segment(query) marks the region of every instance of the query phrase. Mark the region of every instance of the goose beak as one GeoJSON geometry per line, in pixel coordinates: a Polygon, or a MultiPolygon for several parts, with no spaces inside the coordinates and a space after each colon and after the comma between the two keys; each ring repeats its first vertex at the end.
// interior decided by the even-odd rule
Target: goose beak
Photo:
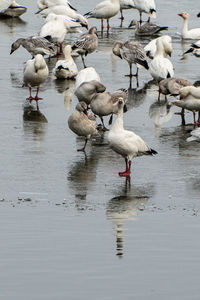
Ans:
{"type": "Polygon", "coordinates": [[[125,104],[123,108],[123,112],[126,113],[128,110],[126,104],[125,104]]]}
{"type": "Polygon", "coordinates": [[[177,15],[182,17],[183,14],[182,13],[178,13],[177,15]]]}
{"type": "Polygon", "coordinates": [[[10,55],[15,51],[13,50],[11,50],[10,53],[10,55]]]}

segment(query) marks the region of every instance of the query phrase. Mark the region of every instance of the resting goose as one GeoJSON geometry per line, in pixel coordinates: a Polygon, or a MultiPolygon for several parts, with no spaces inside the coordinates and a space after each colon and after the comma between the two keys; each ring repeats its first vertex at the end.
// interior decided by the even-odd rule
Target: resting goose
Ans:
{"type": "Polygon", "coordinates": [[[84,56],[88,56],[86,55],[89,54],[95,51],[98,46],[98,42],[97,29],[96,27],[92,27],[87,34],[84,34],[79,37],[72,45],[72,50],[76,50],[77,53],[81,55],[82,60],[84,68],[86,68],[85,62],[84,60],[84,56]]]}
{"type": "Polygon", "coordinates": [[[22,6],[14,1],[4,0],[0,4],[0,15],[2,15],[8,17],[19,17],[27,11],[27,8],[23,6],[22,6]]]}
{"type": "Polygon", "coordinates": [[[200,39],[200,28],[196,28],[194,29],[188,30],[188,20],[189,16],[188,13],[184,12],[185,13],[179,13],[178,15],[183,18],[182,36],[182,39],[200,39]]]}
{"type": "Polygon", "coordinates": [[[103,93],[106,89],[106,87],[98,81],[94,80],[90,80],[92,81],[85,81],[79,85],[80,86],[76,89],[74,94],[76,95],[79,101],[84,101],[88,106],[91,102],[91,101],[93,98],[97,93],[103,93]]]}
{"type": "Polygon", "coordinates": [[[135,8],[139,11],[140,17],[140,25],[142,22],[142,13],[146,13],[150,16],[149,17],[148,21],[150,21],[150,18],[156,18],[156,10],[155,1],[153,0],[134,0],[135,6],[135,8]]]}
{"type": "Polygon", "coordinates": [[[155,56],[151,62],[149,66],[150,73],[155,80],[159,82],[161,80],[165,78],[168,78],[173,77],[174,73],[173,66],[171,62],[168,58],[165,57],[165,52],[164,47],[161,40],[157,39],[156,44],[157,48],[155,56]]]}
{"type": "Polygon", "coordinates": [[[13,44],[12,42],[11,49],[10,54],[11,54],[15,51],[21,46],[27,50],[33,57],[38,54],[51,56],[55,54],[55,49],[54,44],[53,44],[46,39],[42,37],[36,36],[30,36],[32,37],[25,38],[21,38],[17,39],[13,44]]]}
{"type": "Polygon", "coordinates": [[[156,53],[157,48],[156,43],[156,42],[158,39],[161,40],[164,48],[164,57],[171,56],[172,50],[172,38],[168,35],[164,35],[150,41],[144,48],[145,51],[147,56],[152,59],[153,59],[156,53]]]}
{"type": "Polygon", "coordinates": [[[64,60],[61,60],[57,61],[55,68],[53,70],[54,75],[58,78],[65,79],[71,79],[75,77],[78,73],[78,70],[76,65],[71,55],[72,50],[70,45],[66,45],[64,49],[64,60]]]}
{"type": "Polygon", "coordinates": [[[79,136],[83,136],[87,139],[85,139],[85,143],[83,148],[76,150],[79,151],[85,151],[85,149],[88,139],[93,135],[98,134],[97,130],[97,126],[95,117],[87,112],[87,104],[84,102],[79,102],[76,106],[75,111],[70,116],[68,120],[68,125],[71,130],[76,134],[79,136]]]}
{"type": "Polygon", "coordinates": [[[168,78],[161,80],[159,83],[159,93],[158,100],[160,100],[160,94],[161,94],[165,95],[165,99],[167,100],[167,95],[172,95],[176,96],[179,95],[179,92],[182,87],[191,86],[192,86],[192,83],[186,79],[182,78],[168,78]]]}
{"type": "Polygon", "coordinates": [[[120,8],[120,0],[105,0],[101,2],[100,2],[93,10],[83,15],[86,16],[89,18],[92,18],[101,19],[101,26],[102,32],[104,28],[103,21],[105,18],[107,21],[107,30],[109,31],[110,26],[109,23],[109,19],[115,16],[119,12],[120,8]]]}
{"type": "Polygon", "coordinates": [[[37,54],[35,57],[35,58],[28,60],[25,65],[24,72],[24,84],[29,87],[30,95],[30,96],[26,99],[30,101],[34,100],[36,101],[37,109],[39,111],[38,100],[43,99],[38,97],[39,88],[42,83],[44,83],[48,76],[49,72],[47,65],[42,55],[41,54],[37,54]],[[36,96],[33,98],[31,94],[31,88],[36,86],[37,88],[36,96]]]}
{"type": "Polygon", "coordinates": [[[88,67],[79,71],[77,77],[76,76],[75,90],[84,82],[88,82],[92,80],[94,80],[100,82],[101,82],[100,77],[99,75],[93,67],[88,67]]]}
{"type": "Polygon", "coordinates": [[[153,23],[147,22],[144,24],[140,26],[138,21],[132,20],[129,26],[128,27],[136,26],[135,35],[138,36],[149,36],[158,34],[161,31],[166,30],[169,28],[166,26],[162,26],[162,27],[157,25],[153,23]]]}
{"type": "Polygon", "coordinates": [[[125,42],[119,41],[115,42],[113,47],[112,50],[114,54],[122,59],[123,58],[128,62],[130,69],[130,74],[128,75],[129,77],[136,76],[137,80],[137,84],[138,82],[138,67],[139,65],[144,67],[144,68],[148,70],[149,68],[147,61],[146,55],[143,47],[140,43],[132,40],[129,40],[125,42]],[[132,64],[136,64],[137,70],[135,75],[132,74],[132,64]]]}
{"type": "Polygon", "coordinates": [[[118,101],[118,109],[117,118],[108,134],[108,141],[111,148],[113,150],[120,155],[125,158],[126,168],[127,169],[123,172],[119,172],[120,177],[121,176],[129,176],[131,172],[131,160],[135,157],[145,155],[150,155],[157,154],[157,152],[149,147],[144,141],[144,140],[133,132],[131,131],[125,130],[123,126],[123,114],[124,102],[123,98],[119,98],[118,101]]]}

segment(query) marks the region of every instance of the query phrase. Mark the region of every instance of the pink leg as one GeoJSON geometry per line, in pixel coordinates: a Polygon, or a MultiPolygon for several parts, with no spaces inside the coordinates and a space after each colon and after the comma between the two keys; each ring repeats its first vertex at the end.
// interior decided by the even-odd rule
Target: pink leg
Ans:
{"type": "Polygon", "coordinates": [[[131,161],[128,162],[128,159],[126,158],[125,157],[126,169],[124,172],[119,172],[119,176],[129,176],[131,172],[130,170],[131,168],[131,161]]]}
{"type": "Polygon", "coordinates": [[[39,98],[38,95],[39,90],[39,86],[38,85],[35,98],[32,98],[37,101],[42,99],[43,98],[39,98]]]}
{"type": "Polygon", "coordinates": [[[34,99],[31,94],[31,87],[29,87],[29,91],[30,95],[27,99],[26,97],[26,100],[30,101],[30,104],[33,99],[34,101],[34,99]]]}
{"type": "Polygon", "coordinates": [[[109,23],[109,19],[107,19],[107,31],[109,31],[110,27],[109,23]]]}
{"type": "Polygon", "coordinates": [[[104,28],[103,19],[101,19],[101,30],[103,31],[104,28]]]}
{"type": "Polygon", "coordinates": [[[197,124],[195,116],[195,112],[193,112],[193,113],[194,126],[198,125],[197,124]]]}

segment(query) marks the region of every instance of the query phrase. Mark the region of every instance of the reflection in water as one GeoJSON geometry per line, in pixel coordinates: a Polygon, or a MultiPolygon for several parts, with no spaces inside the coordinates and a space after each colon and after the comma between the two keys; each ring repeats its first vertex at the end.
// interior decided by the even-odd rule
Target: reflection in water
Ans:
{"type": "Polygon", "coordinates": [[[182,55],[183,53],[181,60],[186,61],[188,57],[188,54],[183,54],[189,49],[191,42],[191,40],[186,40],[182,39],[181,41],[182,51],[182,55]]]}
{"type": "Polygon", "coordinates": [[[107,218],[111,220],[114,225],[114,229],[116,236],[116,255],[122,258],[123,254],[123,225],[126,220],[132,220],[136,217],[143,211],[148,200],[154,193],[154,185],[149,185],[138,187],[130,186],[129,178],[126,179],[125,185],[121,188],[120,192],[117,192],[118,195],[112,198],[108,203],[106,209],[107,218]]]}
{"type": "Polygon", "coordinates": [[[167,122],[172,118],[173,114],[173,109],[171,105],[167,102],[166,101],[162,101],[158,102],[158,101],[152,104],[149,109],[149,116],[150,118],[153,122],[156,128],[161,128],[163,124],[167,122]]]}
{"type": "Polygon", "coordinates": [[[18,27],[22,27],[26,25],[27,23],[20,18],[12,18],[2,17],[1,15],[0,20],[0,22],[1,32],[8,31],[5,29],[4,31],[4,27],[8,27],[10,28],[10,32],[13,33],[14,33],[16,28],[18,27]]]}
{"type": "Polygon", "coordinates": [[[67,110],[69,110],[71,106],[72,99],[71,98],[74,93],[75,85],[75,80],[71,79],[57,79],[53,82],[55,83],[55,87],[58,92],[59,93],[63,93],[64,97],[64,103],[67,110]]]}
{"type": "Polygon", "coordinates": [[[131,88],[128,89],[128,99],[126,103],[127,109],[128,110],[138,107],[144,102],[147,91],[146,92],[147,86],[148,85],[144,85],[143,87],[133,89],[131,88]]]}

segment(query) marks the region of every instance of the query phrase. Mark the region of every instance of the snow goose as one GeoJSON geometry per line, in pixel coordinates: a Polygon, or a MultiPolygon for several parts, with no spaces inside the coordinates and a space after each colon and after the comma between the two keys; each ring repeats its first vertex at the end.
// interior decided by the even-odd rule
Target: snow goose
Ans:
{"type": "Polygon", "coordinates": [[[102,32],[104,28],[103,21],[105,18],[107,21],[107,30],[109,31],[110,26],[109,23],[109,19],[115,16],[119,12],[120,8],[120,0],[105,0],[101,2],[100,2],[93,10],[83,15],[86,16],[89,18],[92,18],[101,19],[101,26],[102,32]]]}
{"type": "Polygon", "coordinates": [[[95,51],[98,46],[98,42],[97,29],[96,27],[92,27],[87,34],[84,34],[79,37],[73,44],[72,46],[72,50],[75,50],[76,48],[76,52],[81,55],[82,60],[84,68],[86,68],[85,62],[83,57],[95,51]]]}
{"type": "Polygon", "coordinates": [[[138,42],[131,40],[129,40],[125,42],[119,41],[115,42],[113,47],[112,50],[115,55],[118,56],[122,59],[123,58],[128,62],[130,69],[130,74],[125,76],[129,76],[131,78],[132,76],[136,76],[137,80],[137,85],[138,83],[138,66],[142,66],[146,69],[148,70],[149,68],[146,58],[146,54],[142,45],[138,42]],[[132,64],[136,64],[137,70],[135,75],[132,74],[132,64]]]}
{"type": "Polygon", "coordinates": [[[76,134],[79,136],[83,136],[87,139],[85,139],[85,143],[83,148],[76,150],[79,151],[85,151],[85,149],[88,139],[93,135],[98,134],[97,130],[97,126],[95,117],[87,112],[87,104],[84,102],[79,102],[76,106],[75,111],[70,116],[68,120],[68,125],[71,130],[76,134]]]}
{"type": "Polygon", "coordinates": [[[200,28],[196,28],[194,29],[188,30],[188,20],[189,16],[188,13],[184,12],[185,13],[179,13],[178,15],[183,18],[182,36],[182,39],[200,39],[200,28]]]}
{"type": "Polygon", "coordinates": [[[168,35],[164,35],[162,36],[157,38],[150,41],[144,48],[145,51],[147,56],[152,59],[153,59],[156,53],[157,48],[156,43],[156,42],[158,39],[162,41],[164,48],[164,56],[167,57],[168,55],[171,56],[172,50],[172,38],[168,35]]]}
{"type": "Polygon", "coordinates": [[[57,50],[57,54],[60,54],[62,51],[62,44],[64,40],[67,30],[63,20],[59,18],[60,17],[54,14],[49,14],[48,19],[47,19],[45,24],[42,27],[40,31],[40,36],[45,38],[52,42],[56,43],[58,47],[57,50]]]}
{"type": "Polygon", "coordinates": [[[90,82],[88,81],[94,80],[100,82],[101,82],[100,77],[99,75],[93,67],[88,67],[80,71],[79,72],[76,78],[75,89],[75,90],[84,82],[90,82]]]}
{"type": "Polygon", "coordinates": [[[78,74],[78,70],[76,65],[72,57],[71,56],[71,52],[72,50],[70,45],[65,46],[63,53],[64,52],[65,59],[57,61],[55,68],[53,70],[54,75],[58,78],[67,79],[73,78],[78,74]]]}
{"type": "Polygon", "coordinates": [[[128,27],[136,26],[135,35],[138,36],[149,36],[158,34],[161,31],[166,30],[169,28],[166,26],[162,26],[162,27],[157,25],[153,23],[147,22],[144,24],[140,26],[138,21],[132,20],[129,26],[128,27]]]}
{"type": "Polygon", "coordinates": [[[198,141],[199,143],[200,139],[200,128],[197,128],[190,132],[191,136],[186,139],[187,142],[196,141],[198,141]]]}
{"type": "Polygon", "coordinates": [[[25,65],[24,72],[24,84],[29,87],[30,94],[29,98],[26,99],[30,101],[34,100],[36,101],[37,109],[39,111],[38,100],[43,99],[38,97],[39,88],[42,83],[44,83],[48,76],[49,72],[48,68],[44,59],[42,55],[41,54],[37,54],[35,57],[35,58],[28,60],[25,65]],[[31,94],[31,88],[36,86],[37,88],[36,96],[33,98],[31,94]]]}
{"type": "Polygon", "coordinates": [[[134,0],[135,6],[135,8],[139,11],[140,17],[140,25],[142,22],[142,13],[146,13],[150,16],[149,17],[148,21],[150,21],[150,17],[152,18],[156,18],[156,10],[155,1],[153,0],[134,0]]]}
{"type": "MultiPolygon", "coordinates": [[[[103,126],[103,130],[106,131],[107,129],[104,124],[104,122],[103,117],[106,116],[111,115],[111,117],[109,121],[109,126],[112,122],[112,115],[117,113],[118,111],[118,102],[119,98],[122,98],[126,103],[127,97],[127,91],[123,89],[121,89],[111,94],[112,93],[106,92],[108,91],[103,92],[94,94],[90,104],[90,107],[93,113],[98,116],[101,120],[103,126]]],[[[125,109],[127,110],[126,107],[125,105],[125,109]]]]}
{"type": "Polygon", "coordinates": [[[200,40],[196,42],[191,44],[191,47],[183,54],[192,53],[196,56],[199,57],[200,55],[200,40]]]}
{"type": "Polygon", "coordinates": [[[192,83],[186,79],[182,78],[168,78],[161,80],[159,83],[159,93],[158,100],[160,100],[160,94],[161,94],[165,95],[165,99],[167,100],[166,96],[168,95],[172,95],[176,96],[179,95],[179,92],[182,87],[188,86],[192,86],[192,83]]]}
{"type": "Polygon", "coordinates": [[[0,14],[1,14],[8,17],[19,17],[27,11],[27,8],[23,6],[20,5],[14,1],[4,0],[3,1],[1,0],[0,7],[0,14]]]}
{"type": "Polygon", "coordinates": [[[188,86],[180,89],[179,93],[180,97],[180,100],[173,101],[172,104],[182,108],[182,109],[186,109],[192,111],[193,113],[194,121],[194,125],[200,125],[200,113],[199,113],[199,117],[197,123],[195,120],[195,112],[198,112],[196,111],[200,112],[200,87],[188,86]]]}
{"type": "Polygon", "coordinates": [[[63,15],[67,16],[80,23],[82,26],[87,28],[88,30],[88,22],[86,18],[82,15],[78,13],[73,9],[68,6],[60,5],[55,5],[57,6],[52,6],[45,9],[40,12],[41,15],[45,17],[46,17],[51,13],[53,13],[57,15],[63,15]]]}
{"type": "Polygon", "coordinates": [[[110,146],[115,152],[119,154],[125,158],[126,168],[127,169],[123,172],[119,172],[120,177],[121,176],[126,176],[130,175],[131,171],[131,160],[135,157],[145,155],[150,155],[157,154],[157,152],[149,147],[144,141],[144,140],[133,132],[131,131],[125,130],[123,126],[123,112],[124,102],[123,98],[119,98],[118,101],[118,109],[117,118],[108,134],[108,141],[110,146]]]}
{"type": "Polygon", "coordinates": [[[130,9],[131,9],[135,8],[134,1],[132,0],[120,0],[120,6],[121,20],[123,21],[124,19],[123,14],[123,10],[130,9]]]}
{"type": "Polygon", "coordinates": [[[66,5],[70,7],[72,9],[76,11],[77,11],[71,4],[69,1],[65,0],[38,0],[37,3],[38,8],[41,10],[42,10],[49,7],[57,5],[66,5]]]}
{"type": "Polygon", "coordinates": [[[25,38],[21,38],[17,39],[13,44],[12,42],[11,49],[10,54],[11,54],[15,51],[21,46],[27,50],[33,57],[38,54],[51,56],[55,54],[55,48],[53,44],[46,39],[38,36],[30,36],[32,37],[25,38]]]}
{"type": "Polygon", "coordinates": [[[149,66],[150,73],[155,80],[159,82],[161,80],[165,78],[168,78],[173,77],[174,73],[173,66],[171,62],[168,58],[165,57],[165,52],[164,47],[161,40],[157,39],[156,44],[157,48],[155,56],[151,62],[149,66]]]}

